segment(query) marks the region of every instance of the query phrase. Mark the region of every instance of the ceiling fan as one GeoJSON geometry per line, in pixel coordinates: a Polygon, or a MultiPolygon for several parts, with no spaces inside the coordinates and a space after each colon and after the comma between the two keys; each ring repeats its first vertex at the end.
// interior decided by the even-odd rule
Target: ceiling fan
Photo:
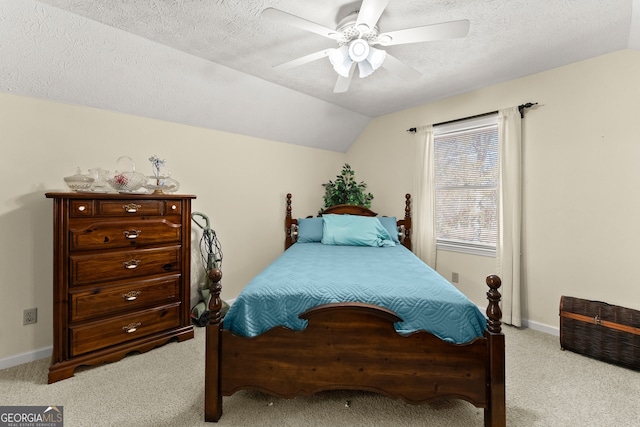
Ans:
{"type": "Polygon", "coordinates": [[[347,92],[357,63],[360,78],[367,77],[380,67],[384,68],[402,78],[408,80],[420,79],[421,74],[385,51],[373,46],[378,45],[385,47],[396,45],[454,38],[467,36],[469,29],[469,20],[459,20],[393,31],[380,34],[377,23],[390,0],[363,0],[359,11],[353,12],[340,21],[335,30],[274,8],[267,8],[262,13],[263,17],[324,36],[337,42],[338,48],[329,48],[274,66],[273,69],[286,70],[317,60],[328,57],[339,76],[334,88],[335,93],[347,92]]]}

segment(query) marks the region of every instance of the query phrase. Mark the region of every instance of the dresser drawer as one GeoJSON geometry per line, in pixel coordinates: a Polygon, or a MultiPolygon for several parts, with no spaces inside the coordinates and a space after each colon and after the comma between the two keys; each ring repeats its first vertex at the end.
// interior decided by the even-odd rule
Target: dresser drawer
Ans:
{"type": "Polygon", "coordinates": [[[127,279],[132,279],[144,276],[162,274],[181,271],[181,246],[170,246],[168,247],[139,249],[133,250],[122,250],[98,253],[72,254],[69,261],[69,281],[71,286],[127,279]]]}
{"type": "Polygon", "coordinates": [[[125,312],[138,310],[148,307],[161,305],[179,301],[180,295],[180,275],[142,280],[119,285],[99,285],[86,289],[79,290],[75,289],[70,291],[70,317],[72,322],[111,315],[125,312]]]}
{"type": "Polygon", "coordinates": [[[82,250],[105,249],[137,246],[138,245],[150,245],[162,243],[175,243],[181,241],[181,228],[180,217],[154,217],[156,218],[144,219],[136,218],[121,220],[102,221],[94,219],[84,219],[72,220],[69,228],[70,250],[82,250]]]}
{"type": "Polygon", "coordinates": [[[74,326],[70,326],[70,350],[71,356],[75,356],[92,351],[133,340],[152,334],[180,326],[180,303],[172,306],[147,310],[128,315],[118,316],[104,321],[74,326]]]}
{"type": "Polygon", "coordinates": [[[148,216],[171,215],[181,215],[181,203],[176,200],[152,200],[94,200],[95,206],[94,215],[107,217],[110,216],[148,216]]]}

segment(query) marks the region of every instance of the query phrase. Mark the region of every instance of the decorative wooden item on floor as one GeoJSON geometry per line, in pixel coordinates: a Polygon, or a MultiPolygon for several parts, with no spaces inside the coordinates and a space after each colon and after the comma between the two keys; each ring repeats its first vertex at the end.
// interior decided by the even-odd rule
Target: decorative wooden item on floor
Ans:
{"type": "Polygon", "coordinates": [[[143,352],[176,338],[180,341],[193,338],[194,333],[190,318],[191,199],[196,196],[178,195],[132,195],[92,193],[47,193],[45,197],[53,199],[54,241],[53,292],[54,312],[53,325],[54,335],[52,359],[48,379],[49,383],[71,377],[78,366],[117,361],[132,351],[143,352]]]}

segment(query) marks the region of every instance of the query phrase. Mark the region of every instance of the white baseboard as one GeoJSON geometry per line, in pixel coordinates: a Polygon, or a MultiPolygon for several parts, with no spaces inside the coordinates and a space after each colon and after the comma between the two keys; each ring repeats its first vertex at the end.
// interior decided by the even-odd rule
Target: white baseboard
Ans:
{"type": "Polygon", "coordinates": [[[9,368],[34,361],[51,356],[52,352],[52,346],[47,347],[5,358],[0,360],[0,370],[9,368]]]}
{"type": "Polygon", "coordinates": [[[559,328],[536,322],[530,321],[523,319],[522,324],[523,327],[528,328],[556,336],[559,336],[559,328]]]}

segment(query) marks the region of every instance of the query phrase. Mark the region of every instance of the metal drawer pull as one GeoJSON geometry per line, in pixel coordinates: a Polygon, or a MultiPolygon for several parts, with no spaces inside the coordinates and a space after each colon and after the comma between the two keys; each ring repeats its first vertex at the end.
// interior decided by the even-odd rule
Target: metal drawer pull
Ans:
{"type": "Polygon", "coordinates": [[[132,333],[136,331],[139,326],[140,328],[141,324],[142,323],[138,322],[136,323],[131,323],[127,325],[122,327],[123,328],[121,329],[127,333],[132,333]]]}
{"type": "Polygon", "coordinates": [[[136,239],[139,235],[141,232],[141,230],[127,230],[123,231],[125,238],[130,239],[136,239]]]}
{"type": "Polygon", "coordinates": [[[84,212],[86,210],[86,206],[82,205],[78,206],[77,210],[81,212],[84,212]]]}
{"type": "Polygon", "coordinates": [[[130,204],[123,205],[123,209],[128,213],[136,213],[140,207],[142,206],[134,203],[130,203],[130,204]]]}
{"type": "Polygon", "coordinates": [[[125,301],[133,301],[137,299],[140,296],[141,292],[139,291],[130,291],[122,295],[125,301]]]}
{"type": "Polygon", "coordinates": [[[124,267],[127,269],[133,269],[137,268],[140,263],[140,260],[137,260],[133,259],[128,261],[123,262],[124,267]]]}

